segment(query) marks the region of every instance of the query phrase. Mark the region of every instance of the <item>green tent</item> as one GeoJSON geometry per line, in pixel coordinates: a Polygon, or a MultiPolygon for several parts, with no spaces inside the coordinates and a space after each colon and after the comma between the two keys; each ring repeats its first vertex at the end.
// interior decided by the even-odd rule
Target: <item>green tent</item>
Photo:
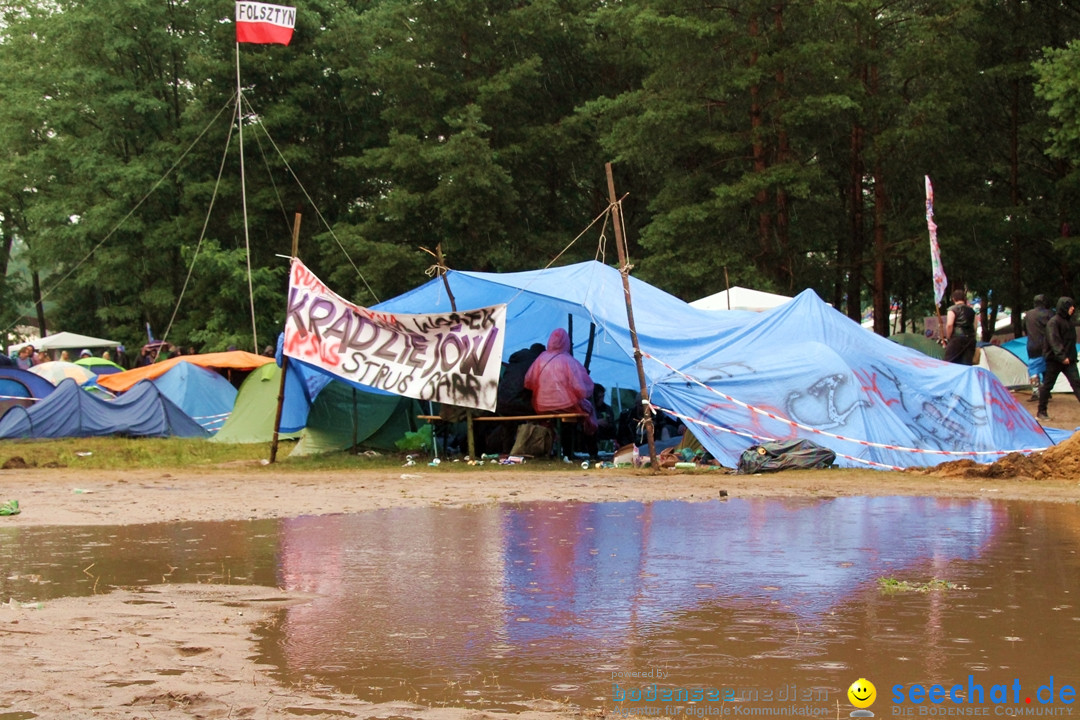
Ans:
{"type": "MultiPolygon", "coordinates": [[[[235,443],[250,443],[271,442],[273,434],[281,376],[281,369],[274,363],[267,363],[253,370],[240,386],[232,412],[216,435],[210,438],[210,442],[235,443]]],[[[283,439],[295,439],[301,436],[299,432],[279,436],[283,439]]]]}
{"type": "Polygon", "coordinates": [[[931,357],[941,360],[944,358],[944,348],[935,340],[919,334],[905,332],[890,335],[888,339],[899,344],[919,351],[931,357]]]}
{"type": "Polygon", "coordinates": [[[308,423],[291,455],[307,455],[358,447],[386,451],[396,451],[395,443],[409,431],[416,431],[418,424],[417,416],[422,412],[419,401],[401,396],[368,393],[341,382],[333,381],[318,394],[308,417],[308,423]]]}
{"type": "MultiPolygon", "coordinates": [[[[393,395],[380,395],[356,389],[344,383],[332,381],[319,393],[309,413],[307,426],[300,432],[280,434],[281,439],[300,440],[290,454],[304,455],[335,451],[358,446],[379,450],[394,451],[394,443],[408,432],[417,430],[416,416],[422,412],[418,401],[393,395]]],[[[282,370],[274,363],[268,363],[251,372],[240,387],[232,414],[211,441],[229,443],[256,443],[272,441],[282,370]]]]}

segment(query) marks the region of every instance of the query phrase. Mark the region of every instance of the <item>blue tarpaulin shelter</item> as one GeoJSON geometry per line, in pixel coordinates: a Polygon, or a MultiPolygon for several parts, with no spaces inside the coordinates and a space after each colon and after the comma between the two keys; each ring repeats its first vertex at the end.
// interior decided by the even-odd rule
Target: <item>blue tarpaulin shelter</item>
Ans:
{"type": "Polygon", "coordinates": [[[219,429],[232,411],[236,400],[237,390],[224,376],[212,369],[181,361],[164,374],[150,381],[169,399],[203,427],[212,433],[219,429]]]}
{"type": "Polygon", "coordinates": [[[144,380],[116,400],[104,400],[86,392],[72,379],[64,379],[49,396],[29,408],[15,407],[8,410],[0,420],[0,439],[14,439],[110,436],[114,435],[136,437],[207,437],[208,433],[194,420],[162,394],[152,383],[144,380]]]}
{"type": "MultiPolygon", "coordinates": [[[[708,313],[643,282],[630,278],[633,311],[650,395],[655,405],[683,418],[703,446],[726,465],[734,466],[745,448],[763,441],[803,437],[836,451],[838,466],[926,467],[962,457],[989,463],[1008,451],[1042,449],[1070,434],[1044,430],[989,371],[939,361],[868,332],[807,290],[785,305],[760,313],[708,313]]],[[[596,261],[558,268],[514,273],[449,272],[446,277],[460,310],[502,303],[508,304],[505,356],[534,342],[545,342],[551,330],[572,323],[575,357],[584,361],[591,325],[596,326],[590,373],[607,387],[638,388],[620,272],[596,261]]],[[[384,312],[420,313],[449,311],[450,302],[440,278],[375,307],[384,312]]]]}

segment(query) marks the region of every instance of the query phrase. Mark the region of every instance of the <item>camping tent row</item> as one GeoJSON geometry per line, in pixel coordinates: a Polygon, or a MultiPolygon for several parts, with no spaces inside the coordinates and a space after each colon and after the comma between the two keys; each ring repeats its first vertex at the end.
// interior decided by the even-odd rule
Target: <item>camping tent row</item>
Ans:
{"type": "MultiPolygon", "coordinates": [[[[807,290],[786,304],[758,313],[736,311],[719,313],[700,310],[635,278],[629,279],[649,398],[657,409],[682,419],[707,450],[726,465],[734,466],[746,448],[766,441],[805,438],[833,449],[841,466],[889,468],[932,465],[961,457],[987,463],[1010,451],[1033,451],[1063,440],[1069,433],[1042,428],[1016,401],[996,377],[984,369],[947,364],[867,332],[807,290]]],[[[597,381],[614,388],[637,388],[638,382],[620,272],[596,261],[537,271],[498,274],[452,271],[445,276],[460,309],[507,305],[507,321],[503,357],[537,342],[543,343],[555,327],[594,328],[592,333],[579,331],[574,338],[575,353],[582,358],[593,334],[590,372],[597,381]]],[[[293,377],[287,377],[281,430],[293,433],[308,424],[308,412],[321,393],[311,374],[293,377]]],[[[452,308],[442,280],[435,280],[373,308],[386,314],[446,312],[452,308]]],[[[358,399],[369,389],[346,382],[341,388],[342,404],[353,417],[365,415],[358,399]]],[[[411,423],[416,405],[399,400],[392,413],[411,423]]],[[[225,423],[218,440],[244,434],[225,423]]],[[[351,428],[353,437],[360,436],[356,422],[334,424],[351,428]]],[[[265,409],[255,412],[264,419],[272,416],[265,409]]],[[[255,379],[263,388],[274,381],[255,379]]]]}
{"type": "MultiPolygon", "coordinates": [[[[1030,378],[1027,368],[1028,359],[1026,338],[1021,337],[1009,341],[999,346],[987,343],[980,343],[980,357],[977,365],[993,373],[1004,386],[1011,389],[1030,389],[1030,378]]],[[[931,357],[943,359],[945,350],[939,343],[922,335],[910,333],[897,333],[888,338],[902,345],[916,349],[931,357]]],[[[1060,375],[1051,390],[1052,393],[1071,393],[1072,389],[1064,375],[1060,375]]]]}
{"type": "MultiPolygon", "coordinates": [[[[271,359],[242,351],[178,357],[123,373],[97,378],[100,386],[120,395],[114,400],[88,393],[71,378],[56,386],[30,371],[0,367],[0,439],[79,437],[122,435],[136,437],[208,437],[213,441],[231,443],[269,442],[273,433],[282,370],[271,359]],[[230,382],[212,368],[251,371],[237,391],[230,382]]],[[[365,391],[338,381],[325,383],[315,399],[296,374],[290,374],[282,421],[282,437],[298,440],[290,454],[301,455],[338,450],[362,444],[375,449],[392,450],[396,441],[415,428],[419,405],[407,398],[365,391]]]]}
{"type": "MultiPolygon", "coordinates": [[[[90,367],[64,362],[45,363],[25,371],[14,368],[0,368],[6,391],[0,401],[0,438],[46,438],[121,435],[137,437],[150,436],[206,437],[216,430],[232,410],[237,390],[221,375],[192,361],[162,367],[153,381],[125,383],[126,372],[96,376],[90,367]]],[[[262,363],[270,360],[252,355],[262,363]]],[[[191,356],[200,360],[209,356],[191,356]]]]}

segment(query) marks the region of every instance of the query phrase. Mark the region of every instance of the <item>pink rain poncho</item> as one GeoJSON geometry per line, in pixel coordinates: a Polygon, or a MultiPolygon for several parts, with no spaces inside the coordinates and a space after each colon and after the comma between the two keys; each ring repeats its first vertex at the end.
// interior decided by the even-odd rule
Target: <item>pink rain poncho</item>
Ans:
{"type": "Polygon", "coordinates": [[[587,434],[595,433],[597,425],[592,403],[593,383],[584,366],[570,354],[570,340],[567,331],[558,327],[549,336],[547,350],[540,354],[530,367],[525,378],[525,387],[532,391],[533,408],[539,413],[550,413],[562,411],[587,413],[584,425],[587,434]]]}

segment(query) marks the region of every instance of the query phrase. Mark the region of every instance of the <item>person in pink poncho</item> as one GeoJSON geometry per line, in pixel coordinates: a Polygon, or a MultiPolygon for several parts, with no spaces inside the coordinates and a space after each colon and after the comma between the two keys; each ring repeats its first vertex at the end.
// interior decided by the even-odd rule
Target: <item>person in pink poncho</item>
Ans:
{"type": "MultiPolygon", "coordinates": [[[[567,331],[559,327],[550,334],[546,350],[532,363],[525,377],[525,387],[532,391],[532,404],[537,413],[579,412],[587,414],[582,425],[587,439],[594,438],[597,428],[597,422],[592,402],[593,382],[584,366],[570,354],[570,340],[567,331]]],[[[564,452],[570,455],[572,442],[567,442],[572,436],[572,428],[564,424],[564,452]]]]}

